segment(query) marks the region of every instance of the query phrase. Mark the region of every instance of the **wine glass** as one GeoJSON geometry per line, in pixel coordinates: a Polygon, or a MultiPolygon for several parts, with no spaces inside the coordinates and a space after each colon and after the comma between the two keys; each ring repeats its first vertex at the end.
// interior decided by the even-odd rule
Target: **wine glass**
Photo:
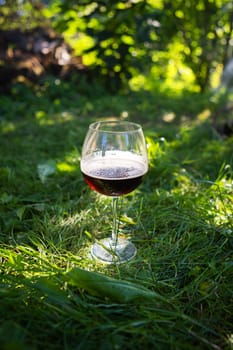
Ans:
{"type": "Polygon", "coordinates": [[[138,124],[126,121],[99,121],[90,124],[83,144],[80,167],[85,181],[91,189],[103,195],[112,197],[113,220],[111,237],[100,240],[93,244],[91,248],[91,256],[104,263],[120,263],[125,262],[135,257],[137,250],[134,244],[126,239],[118,237],[117,211],[118,197],[130,193],[138,187],[142,181],[143,176],[148,172],[148,162],[146,145],[142,127],[138,124]]]}

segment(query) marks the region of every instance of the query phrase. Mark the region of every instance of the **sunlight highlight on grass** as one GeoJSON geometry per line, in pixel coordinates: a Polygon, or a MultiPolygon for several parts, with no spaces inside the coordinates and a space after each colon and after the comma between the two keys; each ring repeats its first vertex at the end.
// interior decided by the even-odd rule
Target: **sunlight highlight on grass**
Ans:
{"type": "Polygon", "coordinates": [[[78,168],[74,165],[73,165],[63,162],[58,162],[56,166],[57,166],[58,171],[63,172],[72,172],[76,170],[78,168]]]}
{"type": "MultiPolygon", "coordinates": [[[[159,140],[157,140],[155,141],[152,137],[146,136],[147,150],[149,162],[152,163],[157,159],[159,159],[164,153],[165,152],[164,147],[166,147],[166,140],[164,139],[160,139],[160,143],[159,140]]],[[[152,167],[152,164],[151,165],[152,167]]]]}
{"type": "Polygon", "coordinates": [[[169,112],[171,113],[167,113],[163,115],[163,121],[169,123],[175,120],[176,116],[177,115],[173,112],[169,112]]]}
{"type": "Polygon", "coordinates": [[[5,134],[10,133],[16,130],[16,125],[14,123],[10,122],[3,121],[1,127],[2,132],[5,134]]]}
{"type": "MultiPolygon", "coordinates": [[[[74,119],[74,115],[70,112],[66,111],[62,111],[61,113],[55,113],[47,112],[42,110],[38,110],[35,114],[35,117],[39,124],[39,125],[44,126],[49,125],[47,126],[53,125],[57,123],[62,123],[70,121],[74,119]]],[[[53,103],[55,107],[60,106],[60,102],[58,103],[57,101],[59,100],[54,100],[53,103]]]]}
{"type": "Polygon", "coordinates": [[[211,117],[211,113],[210,109],[206,109],[202,111],[202,112],[197,115],[197,119],[202,122],[210,118],[211,117]]]}
{"type": "MultiPolygon", "coordinates": [[[[223,225],[231,222],[233,223],[232,209],[233,207],[233,181],[232,179],[228,179],[225,177],[223,177],[218,180],[212,185],[212,190],[215,195],[211,200],[212,208],[211,213],[214,217],[214,221],[217,226],[223,225]]],[[[233,231],[231,228],[230,232],[232,233],[233,231]]]]}

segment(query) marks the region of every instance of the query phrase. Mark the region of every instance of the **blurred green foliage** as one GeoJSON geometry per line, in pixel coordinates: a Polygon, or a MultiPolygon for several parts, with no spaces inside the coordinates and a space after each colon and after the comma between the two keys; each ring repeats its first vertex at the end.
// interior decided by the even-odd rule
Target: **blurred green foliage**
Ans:
{"type": "Polygon", "coordinates": [[[22,29],[30,29],[43,23],[44,25],[48,24],[43,12],[45,4],[45,1],[35,0],[0,0],[0,27],[2,30],[19,28],[22,29]]]}
{"type": "Polygon", "coordinates": [[[180,42],[183,46],[182,59],[195,74],[196,82],[202,91],[209,87],[210,83],[211,73],[217,69],[218,65],[225,64],[228,59],[232,56],[232,42],[231,42],[233,18],[233,5],[231,1],[226,1],[200,0],[193,2],[189,0],[178,0],[176,1],[164,0],[164,10],[162,18],[162,25],[163,29],[162,33],[164,42],[170,43],[171,40],[180,42]]]}
{"type": "MultiPolygon", "coordinates": [[[[167,80],[179,82],[186,81],[197,90],[202,92],[210,87],[216,87],[223,67],[226,62],[232,55],[233,4],[228,0],[199,0],[195,1],[187,0],[179,0],[175,1],[167,0],[130,0],[96,1],[84,0],[76,1],[72,0],[34,1],[23,0],[19,1],[2,0],[0,10],[0,23],[2,27],[13,26],[28,27],[50,22],[57,31],[61,32],[69,43],[74,49],[76,54],[82,56],[83,60],[95,77],[112,91],[116,91],[126,86],[131,79],[139,75],[144,76],[152,75],[154,81],[167,80]]],[[[141,86],[146,84],[142,77],[137,83],[141,86]]]]}
{"type": "Polygon", "coordinates": [[[92,38],[84,52],[87,58],[91,63],[94,70],[104,78],[106,85],[113,89],[117,88],[134,76],[140,73],[149,74],[154,65],[160,65],[156,75],[166,79],[169,72],[173,70],[172,79],[179,80],[183,74],[184,64],[189,70],[189,75],[193,75],[193,82],[201,92],[205,90],[211,85],[212,72],[219,70],[225,62],[232,54],[231,42],[233,13],[232,2],[224,0],[215,1],[211,0],[200,0],[193,2],[189,0],[180,0],[176,1],[166,0],[156,1],[150,0],[144,1],[99,1],[95,2],[87,0],[81,1],[62,1],[58,0],[52,4],[53,12],[57,8],[57,14],[54,18],[56,28],[63,32],[78,33],[80,40],[85,33],[83,38],[86,42],[87,37],[92,38]]]}

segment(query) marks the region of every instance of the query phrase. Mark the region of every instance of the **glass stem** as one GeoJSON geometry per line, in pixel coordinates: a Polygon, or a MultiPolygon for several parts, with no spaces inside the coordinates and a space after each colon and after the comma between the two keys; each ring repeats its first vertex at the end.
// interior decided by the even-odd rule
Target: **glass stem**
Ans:
{"type": "Polygon", "coordinates": [[[116,246],[118,242],[118,228],[117,217],[118,201],[118,197],[112,197],[112,212],[113,216],[112,231],[112,236],[111,238],[114,246],[116,246]]]}

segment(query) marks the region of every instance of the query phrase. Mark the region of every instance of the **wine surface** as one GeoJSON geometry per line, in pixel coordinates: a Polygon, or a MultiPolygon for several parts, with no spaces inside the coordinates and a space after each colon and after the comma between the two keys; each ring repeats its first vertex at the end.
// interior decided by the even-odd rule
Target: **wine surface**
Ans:
{"type": "Polygon", "coordinates": [[[86,182],[91,189],[108,196],[118,196],[132,192],[135,189],[139,186],[142,180],[143,176],[147,170],[145,165],[137,160],[133,159],[98,158],[98,159],[87,161],[82,164],[81,169],[83,175],[86,182]]]}

